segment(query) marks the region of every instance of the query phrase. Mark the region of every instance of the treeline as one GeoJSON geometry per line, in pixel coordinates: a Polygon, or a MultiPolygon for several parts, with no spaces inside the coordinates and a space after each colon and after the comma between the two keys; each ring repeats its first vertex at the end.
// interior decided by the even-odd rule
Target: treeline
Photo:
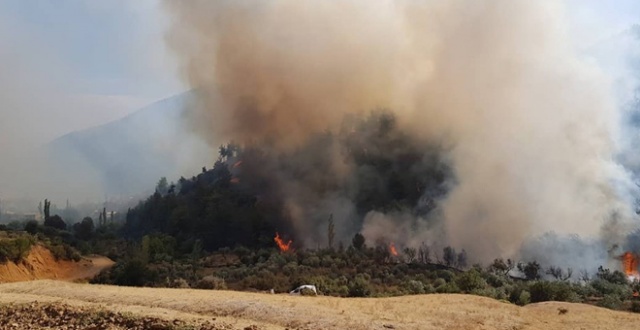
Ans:
{"type": "Polygon", "coordinates": [[[447,181],[452,179],[453,175],[444,150],[438,146],[406,135],[389,112],[379,111],[365,117],[349,118],[336,133],[324,132],[315,135],[295,150],[281,151],[266,143],[241,146],[230,144],[220,147],[218,160],[211,169],[203,168],[200,174],[170,183],[164,178],[159,181],[154,194],[128,211],[122,233],[126,237],[138,240],[149,233],[162,233],[174,237],[184,251],[198,242],[208,251],[241,245],[250,248],[274,247],[273,237],[277,231],[293,239],[294,247],[304,247],[304,240],[325,241],[325,234],[313,229],[304,234],[293,231],[291,214],[286,205],[293,200],[298,207],[298,218],[302,218],[311,228],[324,228],[333,211],[330,207],[336,195],[351,204],[356,212],[339,231],[353,234],[360,230],[366,214],[372,211],[408,213],[425,218],[434,208],[437,200],[447,193],[447,181]],[[349,164],[348,168],[336,170],[335,162],[349,164]]]}
{"type": "Polygon", "coordinates": [[[370,246],[356,238],[347,248],[341,246],[335,249],[304,250],[281,252],[274,248],[250,249],[244,247],[224,248],[210,254],[197,249],[186,254],[179,251],[177,242],[171,236],[156,234],[145,236],[131,258],[121,260],[114,268],[94,279],[94,283],[139,286],[212,289],[225,289],[285,293],[303,284],[313,284],[325,295],[344,297],[383,297],[416,294],[443,293],[464,293],[489,297],[519,305],[547,301],[559,301],[589,303],[608,308],[640,312],[640,304],[633,295],[640,287],[637,282],[630,282],[622,272],[609,270],[601,267],[594,273],[551,267],[544,269],[535,261],[520,263],[509,260],[497,259],[489,265],[466,265],[466,253],[456,253],[450,246],[438,251],[426,248],[416,250],[406,249],[396,255],[391,254],[387,246],[381,245],[370,246]]]}
{"type": "Polygon", "coordinates": [[[199,241],[205,249],[214,250],[221,247],[241,245],[254,248],[272,245],[275,228],[265,217],[256,204],[256,196],[231,187],[231,174],[226,163],[220,160],[209,170],[203,169],[202,173],[190,179],[181,178],[177,184],[172,184],[164,191],[162,181],[153,195],[133,209],[128,210],[122,233],[126,238],[141,239],[144,235],[155,232],[164,233],[173,237],[180,242],[182,250],[190,250],[199,241]]]}
{"type": "Polygon", "coordinates": [[[50,250],[54,257],[61,260],[70,260],[79,261],[82,255],[99,254],[107,256],[115,260],[119,260],[128,254],[127,249],[137,244],[118,237],[118,223],[104,223],[96,227],[91,217],[86,217],[81,221],[70,226],[60,217],[56,215],[47,217],[43,223],[33,220],[12,223],[5,225],[0,225],[0,263],[8,261],[19,262],[27,256],[32,246],[36,244],[40,244],[50,250]]]}

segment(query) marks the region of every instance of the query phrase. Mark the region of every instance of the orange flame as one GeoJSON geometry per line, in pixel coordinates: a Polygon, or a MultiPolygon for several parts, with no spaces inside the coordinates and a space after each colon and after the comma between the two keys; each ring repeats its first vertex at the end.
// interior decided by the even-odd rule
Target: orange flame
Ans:
{"type": "Polygon", "coordinates": [[[638,267],[639,263],[638,256],[628,251],[621,256],[621,258],[625,274],[630,277],[639,278],[640,276],[638,272],[638,267]]]}
{"type": "Polygon", "coordinates": [[[392,241],[389,245],[389,249],[391,254],[394,256],[398,256],[398,253],[395,246],[393,242],[392,241]]]}
{"type": "Polygon", "coordinates": [[[232,168],[236,168],[242,165],[243,161],[238,161],[232,165],[232,168]]]}
{"type": "Polygon", "coordinates": [[[285,244],[283,240],[280,238],[279,233],[276,232],[276,237],[275,235],[274,240],[278,246],[281,252],[286,252],[290,250],[290,246],[292,243],[292,241],[290,240],[285,244]]]}

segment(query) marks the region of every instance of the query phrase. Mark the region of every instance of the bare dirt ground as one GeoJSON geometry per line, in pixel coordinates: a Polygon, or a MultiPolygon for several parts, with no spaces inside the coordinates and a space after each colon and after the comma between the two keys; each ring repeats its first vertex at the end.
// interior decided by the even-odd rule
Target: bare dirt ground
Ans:
{"type": "Polygon", "coordinates": [[[10,261],[0,265],[0,283],[11,282],[26,281],[40,279],[52,279],[72,281],[91,278],[95,276],[104,269],[112,266],[113,262],[108,258],[100,256],[86,257],[78,262],[63,260],[56,260],[49,250],[39,245],[35,245],[31,249],[27,257],[21,262],[17,264],[10,261]]]}
{"type": "Polygon", "coordinates": [[[584,304],[549,302],[520,307],[487,298],[468,295],[448,295],[440,294],[386,298],[359,298],[307,297],[236,292],[182,289],[136,288],[81,284],[48,280],[28,282],[0,284],[0,303],[30,303],[34,301],[104,309],[115,312],[121,312],[173,320],[218,322],[238,329],[430,329],[590,329],[636,329],[640,323],[640,314],[613,311],[584,304]],[[559,308],[567,309],[566,314],[559,314],[559,308]]]}

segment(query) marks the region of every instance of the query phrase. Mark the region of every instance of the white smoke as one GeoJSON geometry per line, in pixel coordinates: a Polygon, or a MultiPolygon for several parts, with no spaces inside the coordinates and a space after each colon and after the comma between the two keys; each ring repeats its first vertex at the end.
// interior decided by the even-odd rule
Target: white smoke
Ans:
{"type": "Polygon", "coordinates": [[[307,0],[303,1],[214,1],[166,2],[175,19],[167,39],[182,61],[185,80],[199,91],[201,103],[193,125],[214,147],[228,138],[241,142],[269,140],[285,149],[305,141],[311,134],[336,127],[344,115],[384,107],[392,108],[405,132],[419,138],[447,140],[456,177],[448,196],[441,201],[434,215],[441,218],[438,225],[408,214],[369,213],[361,232],[374,241],[380,235],[409,246],[439,240],[468,251],[477,260],[516,255],[524,242],[550,231],[559,235],[576,234],[585,237],[600,237],[610,244],[621,242],[636,217],[633,206],[636,189],[629,173],[615,161],[620,149],[620,106],[614,96],[612,79],[593,61],[576,51],[567,30],[565,6],[559,1],[456,0],[446,1],[348,1],[332,2],[307,0]],[[609,222],[615,217],[620,225],[613,228],[609,222]]]}

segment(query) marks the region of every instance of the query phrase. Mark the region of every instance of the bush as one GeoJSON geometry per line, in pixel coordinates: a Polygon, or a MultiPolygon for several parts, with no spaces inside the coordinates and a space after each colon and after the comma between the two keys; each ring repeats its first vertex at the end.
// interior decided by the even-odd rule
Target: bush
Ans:
{"type": "Polygon", "coordinates": [[[362,274],[358,274],[353,281],[349,282],[348,289],[349,287],[349,297],[366,297],[370,295],[371,291],[370,284],[366,277],[362,276],[362,274]]]}
{"type": "Polygon", "coordinates": [[[633,301],[630,308],[630,311],[636,313],[640,313],[640,302],[638,301],[633,301]]]}
{"type": "Polygon", "coordinates": [[[27,256],[31,248],[35,241],[30,235],[26,235],[11,239],[6,239],[0,240],[0,262],[12,261],[18,263],[27,256]]]}
{"type": "Polygon", "coordinates": [[[442,286],[446,285],[447,282],[443,279],[442,278],[438,278],[433,282],[433,286],[436,288],[442,287],[442,286]]]}
{"type": "Polygon", "coordinates": [[[495,288],[499,288],[504,286],[506,281],[505,280],[503,276],[487,272],[483,272],[482,275],[486,282],[491,286],[495,288]]]}
{"type": "Polygon", "coordinates": [[[227,286],[224,280],[224,279],[215,276],[209,275],[210,276],[206,276],[197,282],[196,287],[199,289],[220,290],[224,290],[227,289],[227,286]]]}
{"type": "Polygon", "coordinates": [[[127,261],[123,264],[119,265],[115,271],[114,278],[114,284],[125,286],[142,286],[155,280],[156,272],[149,269],[145,263],[137,259],[127,261]]]}
{"type": "Polygon", "coordinates": [[[456,284],[457,283],[452,282],[451,283],[447,283],[444,285],[437,288],[436,287],[436,292],[439,293],[462,293],[456,284]]]}
{"type": "Polygon", "coordinates": [[[608,269],[606,269],[601,266],[600,266],[596,275],[599,279],[615,284],[619,284],[624,285],[628,284],[628,280],[626,275],[625,274],[621,272],[616,270],[612,272],[608,269]]]}
{"type": "Polygon", "coordinates": [[[190,288],[190,287],[187,281],[183,278],[177,278],[172,281],[170,286],[173,288],[181,288],[186,289],[190,288]]]}
{"type": "Polygon", "coordinates": [[[56,260],[67,260],[80,261],[81,257],[80,253],[69,245],[62,243],[55,244],[55,243],[46,242],[45,245],[49,250],[52,254],[56,260]]]}
{"type": "Polygon", "coordinates": [[[310,256],[302,260],[302,265],[308,266],[311,267],[317,267],[319,266],[321,261],[319,257],[315,256],[310,256]]]}
{"type": "Polygon", "coordinates": [[[34,235],[37,233],[38,229],[39,226],[37,221],[33,220],[30,220],[25,224],[24,229],[27,232],[33,235],[34,235]]]}
{"type": "Polygon", "coordinates": [[[615,310],[619,310],[622,305],[622,301],[619,296],[611,294],[607,295],[605,295],[604,298],[597,303],[598,306],[615,310]]]}
{"type": "Polygon", "coordinates": [[[409,294],[424,294],[425,292],[425,288],[424,284],[420,281],[414,280],[410,280],[405,284],[405,288],[409,294]]]}
{"type": "Polygon", "coordinates": [[[454,280],[455,278],[455,273],[451,272],[453,271],[445,270],[439,270],[436,272],[437,278],[439,278],[443,279],[447,282],[450,282],[454,280]]]}
{"type": "Polygon", "coordinates": [[[470,270],[461,274],[457,277],[456,282],[458,288],[464,292],[469,293],[477,290],[481,290],[486,287],[486,281],[483,279],[478,271],[474,269],[470,270]]]}
{"type": "Polygon", "coordinates": [[[517,305],[522,306],[529,304],[531,300],[531,296],[529,292],[525,290],[521,291],[516,303],[517,305]]]}
{"type": "Polygon", "coordinates": [[[602,279],[596,279],[591,282],[591,286],[602,296],[610,295],[625,296],[631,296],[631,290],[629,286],[622,284],[618,284],[602,279]]]}
{"type": "Polygon", "coordinates": [[[58,215],[55,215],[45,219],[44,224],[45,227],[49,227],[54,228],[60,230],[66,230],[67,226],[67,225],[62,218],[58,215]]]}

